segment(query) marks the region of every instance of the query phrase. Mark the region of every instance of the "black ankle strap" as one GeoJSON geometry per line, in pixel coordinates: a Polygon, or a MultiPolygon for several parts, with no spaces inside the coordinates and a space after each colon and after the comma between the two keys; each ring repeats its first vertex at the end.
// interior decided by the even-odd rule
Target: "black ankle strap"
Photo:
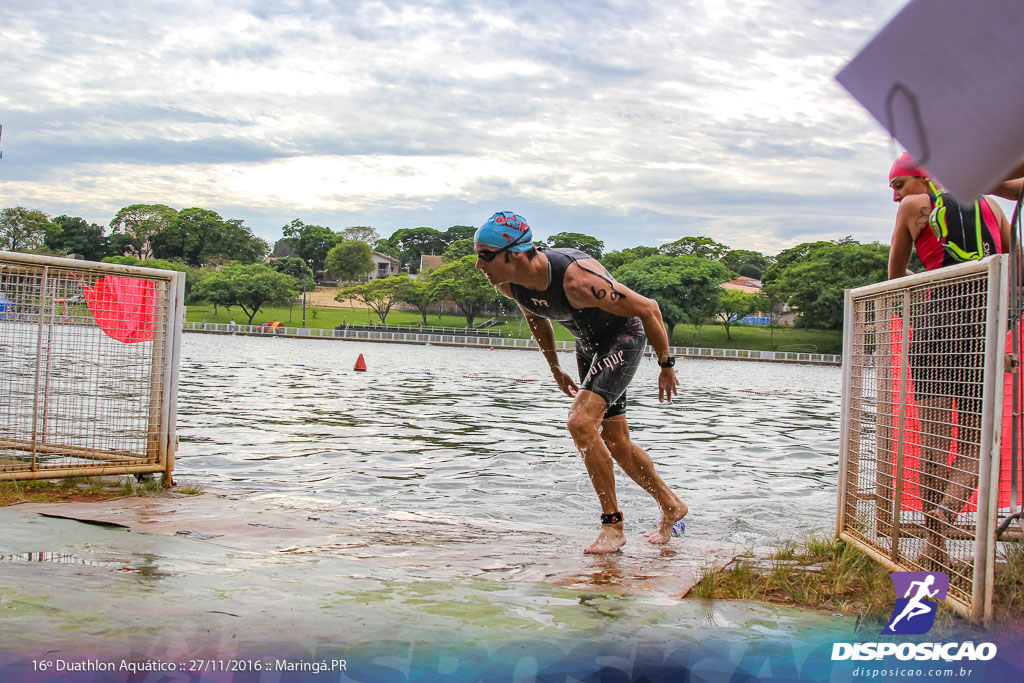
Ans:
{"type": "Polygon", "coordinates": [[[623,521],[623,514],[621,511],[617,511],[613,513],[601,513],[601,523],[604,525],[614,524],[619,523],[623,521]]]}

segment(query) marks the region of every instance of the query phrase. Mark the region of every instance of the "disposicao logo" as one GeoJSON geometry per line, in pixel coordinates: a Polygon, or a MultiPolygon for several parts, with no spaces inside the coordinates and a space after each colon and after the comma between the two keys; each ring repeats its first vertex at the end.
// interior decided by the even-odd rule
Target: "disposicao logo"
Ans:
{"type": "MultiPolygon", "coordinates": [[[[891,619],[880,635],[919,635],[928,632],[933,627],[938,601],[946,599],[949,583],[948,576],[942,572],[894,572],[890,574],[896,597],[891,619]]],[[[996,644],[967,642],[929,643],[864,642],[860,643],[834,643],[831,660],[881,660],[894,655],[898,660],[938,661],[989,661],[997,655],[996,644]]]]}
{"type": "Polygon", "coordinates": [[[894,572],[889,574],[894,586],[896,598],[892,616],[886,628],[880,632],[884,635],[920,635],[930,630],[934,623],[938,601],[945,600],[949,584],[948,576],[943,572],[894,572]]]}

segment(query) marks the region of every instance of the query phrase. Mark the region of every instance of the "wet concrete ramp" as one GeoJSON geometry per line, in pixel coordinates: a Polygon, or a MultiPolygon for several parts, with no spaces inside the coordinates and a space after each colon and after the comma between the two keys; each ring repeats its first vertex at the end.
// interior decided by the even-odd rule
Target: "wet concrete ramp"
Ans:
{"type": "MultiPolygon", "coordinates": [[[[196,497],[127,498],[95,504],[22,504],[0,509],[0,679],[37,680],[40,662],[118,667],[130,662],[180,667],[171,675],[144,680],[235,681],[320,681],[287,666],[346,666],[323,680],[381,681],[579,680],[608,667],[621,671],[614,680],[680,680],[684,671],[739,671],[737,662],[753,656],[747,669],[760,670],[767,641],[797,660],[827,649],[831,640],[851,637],[854,619],[756,603],[676,599],[692,585],[705,563],[722,564],[738,550],[683,537],[664,547],[650,546],[635,528],[623,552],[601,557],[584,556],[582,546],[593,538],[556,528],[516,527],[481,520],[397,514],[371,517],[275,496],[224,496],[210,493],[196,497]]],[[[110,675],[89,672],[60,680],[127,681],[120,670],[110,675]]]]}
{"type": "Polygon", "coordinates": [[[131,497],[91,503],[24,503],[13,507],[19,511],[85,522],[112,525],[159,535],[186,537],[244,551],[290,556],[331,557],[362,560],[374,566],[411,569],[436,577],[477,577],[502,581],[534,581],[574,589],[682,598],[708,569],[720,569],[746,550],[733,544],[681,537],[662,547],[650,544],[635,530],[621,552],[605,556],[587,556],[581,550],[592,539],[568,534],[557,527],[507,524],[455,515],[421,515],[399,512],[373,518],[276,495],[246,496],[205,493],[198,495],[167,495],[152,497],[131,497]]]}

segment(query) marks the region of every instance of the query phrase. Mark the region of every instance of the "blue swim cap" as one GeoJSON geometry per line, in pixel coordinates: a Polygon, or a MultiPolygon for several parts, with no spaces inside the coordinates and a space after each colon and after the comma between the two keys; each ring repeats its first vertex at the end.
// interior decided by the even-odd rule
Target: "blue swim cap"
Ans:
{"type": "Polygon", "coordinates": [[[501,249],[507,249],[514,252],[525,252],[532,248],[532,230],[524,218],[510,211],[496,212],[490,219],[477,229],[474,238],[476,242],[501,249]]]}

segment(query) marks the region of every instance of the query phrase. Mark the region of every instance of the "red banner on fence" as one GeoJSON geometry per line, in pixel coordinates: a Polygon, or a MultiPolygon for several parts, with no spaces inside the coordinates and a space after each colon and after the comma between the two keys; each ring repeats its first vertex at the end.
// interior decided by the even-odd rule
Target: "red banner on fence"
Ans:
{"type": "MultiPolygon", "coordinates": [[[[919,490],[918,473],[920,469],[921,441],[920,407],[915,397],[912,373],[908,371],[904,436],[904,458],[901,508],[905,510],[921,510],[923,497],[919,490]]],[[[888,377],[879,377],[880,388],[878,405],[893,405],[893,444],[899,433],[900,419],[898,408],[902,374],[902,319],[893,313],[890,326],[890,346],[891,352],[888,377]]],[[[1004,379],[1001,455],[1000,461],[999,508],[1010,507],[1011,458],[1012,380],[1014,375],[1005,372],[1004,379]]],[[[951,413],[952,429],[946,466],[951,466],[957,458],[959,415],[955,401],[951,413]]],[[[977,491],[977,485],[971,497],[959,512],[976,511],[977,491]]],[[[891,463],[880,463],[880,467],[887,464],[890,476],[895,476],[895,452],[891,463]]],[[[913,338],[914,331],[911,327],[908,338],[913,338]]],[[[1010,333],[1005,344],[1010,348],[1010,333]]],[[[1018,325],[1018,334],[1024,330],[1018,325]]]]}
{"type": "Polygon", "coordinates": [[[84,295],[91,313],[98,324],[107,335],[119,341],[127,343],[135,343],[153,340],[154,335],[156,298],[154,281],[112,275],[97,279],[94,286],[83,285],[84,295]]]}

